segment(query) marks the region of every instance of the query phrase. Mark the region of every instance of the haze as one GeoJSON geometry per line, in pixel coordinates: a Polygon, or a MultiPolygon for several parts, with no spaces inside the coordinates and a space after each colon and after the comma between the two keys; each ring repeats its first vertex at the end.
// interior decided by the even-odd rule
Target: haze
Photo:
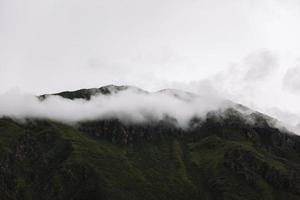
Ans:
{"type": "Polygon", "coordinates": [[[35,96],[26,94],[22,94],[17,91],[14,91],[0,95],[0,117],[9,117],[18,120],[24,121],[24,119],[49,119],[72,124],[88,120],[96,120],[116,118],[125,123],[140,123],[154,121],[164,120],[168,117],[174,119],[175,124],[184,127],[188,127],[189,123],[192,118],[205,118],[208,112],[213,111],[221,112],[234,104],[221,98],[214,96],[198,96],[181,91],[171,90],[166,90],[153,93],[144,92],[131,88],[118,92],[114,92],[110,95],[98,94],[93,95],[90,100],[82,99],[75,99],[73,100],[54,95],[50,95],[42,100],[35,96]]]}

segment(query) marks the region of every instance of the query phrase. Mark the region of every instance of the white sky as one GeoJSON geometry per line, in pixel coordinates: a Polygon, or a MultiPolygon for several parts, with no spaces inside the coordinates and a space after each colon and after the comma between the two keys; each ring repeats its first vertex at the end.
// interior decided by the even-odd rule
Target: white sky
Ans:
{"type": "Polygon", "coordinates": [[[16,87],[22,91],[36,94],[103,86],[107,84],[128,84],[151,90],[161,89],[165,87],[175,87],[197,92],[214,92],[282,119],[289,119],[295,124],[300,122],[300,64],[300,0],[126,0],[0,0],[0,94],[16,87]]]}

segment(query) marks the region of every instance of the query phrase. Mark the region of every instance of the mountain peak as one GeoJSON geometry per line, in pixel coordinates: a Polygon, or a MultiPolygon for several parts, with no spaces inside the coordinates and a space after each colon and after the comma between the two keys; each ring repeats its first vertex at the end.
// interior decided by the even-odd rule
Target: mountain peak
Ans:
{"type": "Polygon", "coordinates": [[[42,100],[43,100],[49,96],[54,95],[73,100],[74,99],[83,99],[90,100],[91,97],[94,96],[101,94],[104,95],[108,95],[115,94],[122,91],[129,90],[142,93],[148,93],[148,92],[139,88],[134,86],[124,85],[119,86],[110,84],[112,85],[109,85],[103,86],[99,88],[95,88],[83,89],[71,91],[65,91],[57,93],[51,94],[45,94],[38,97],[42,100]]]}
{"type": "Polygon", "coordinates": [[[167,88],[168,89],[163,89],[156,92],[156,93],[170,95],[174,97],[179,99],[188,101],[193,100],[193,99],[198,97],[198,95],[193,93],[177,89],[167,88]]]}

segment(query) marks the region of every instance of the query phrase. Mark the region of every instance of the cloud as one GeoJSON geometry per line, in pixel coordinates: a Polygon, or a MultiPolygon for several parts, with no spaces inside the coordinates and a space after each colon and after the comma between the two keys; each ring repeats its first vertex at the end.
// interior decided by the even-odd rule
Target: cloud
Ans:
{"type": "Polygon", "coordinates": [[[266,108],[266,112],[277,119],[283,122],[289,122],[290,126],[291,125],[297,126],[299,124],[300,114],[299,114],[285,110],[283,110],[277,107],[266,108]]]}
{"type": "Polygon", "coordinates": [[[300,92],[300,65],[295,67],[289,68],[285,74],[283,81],[283,87],[287,89],[292,92],[300,92]]]}
{"type": "Polygon", "coordinates": [[[259,82],[263,81],[271,75],[275,71],[278,69],[278,59],[277,55],[273,52],[268,50],[262,49],[264,50],[259,50],[254,52],[243,58],[240,62],[234,63],[231,66],[227,71],[224,71],[216,75],[215,79],[220,79],[230,84],[234,84],[238,83],[244,85],[250,85],[259,82]]]}
{"type": "MultiPolygon", "coordinates": [[[[269,84],[273,84],[273,78],[277,76],[279,72],[279,56],[274,52],[264,49],[261,50],[258,50],[250,54],[239,61],[232,64],[226,69],[216,74],[211,76],[204,80],[190,82],[191,85],[196,85],[196,87],[205,87],[209,91],[213,92],[224,98],[227,98],[236,101],[242,101],[246,99],[253,101],[252,97],[257,96],[258,93],[260,97],[265,97],[263,90],[269,90],[269,87],[274,87],[269,84]]],[[[251,102],[248,100],[247,104],[251,102]]]]}
{"type": "Polygon", "coordinates": [[[42,101],[35,96],[13,91],[0,96],[0,116],[5,116],[18,119],[33,118],[43,118],[61,121],[71,123],[87,120],[103,119],[112,118],[117,118],[126,122],[144,122],[150,120],[162,120],[167,116],[174,118],[180,126],[185,127],[193,117],[204,117],[209,111],[226,108],[231,104],[223,99],[218,99],[208,96],[199,98],[189,93],[177,90],[164,90],[153,93],[146,93],[135,90],[130,89],[109,95],[104,95],[100,94],[92,97],[90,100],[78,99],[71,100],[63,98],[59,96],[50,96],[42,101]]]}
{"type": "Polygon", "coordinates": [[[275,54],[267,50],[262,50],[262,51],[255,53],[254,53],[250,55],[245,58],[243,63],[239,65],[240,68],[244,68],[244,80],[248,81],[261,80],[270,75],[278,66],[278,60],[275,54]]]}
{"type": "Polygon", "coordinates": [[[201,93],[208,93],[212,96],[220,97],[238,103],[242,104],[253,109],[271,116],[279,120],[290,127],[296,126],[300,121],[300,109],[299,105],[300,99],[299,93],[300,89],[300,67],[296,67],[288,68],[291,66],[295,66],[296,56],[292,54],[285,54],[285,53],[262,49],[254,52],[237,61],[221,71],[205,79],[186,82],[172,82],[166,85],[168,86],[194,92],[201,95],[201,93]]]}

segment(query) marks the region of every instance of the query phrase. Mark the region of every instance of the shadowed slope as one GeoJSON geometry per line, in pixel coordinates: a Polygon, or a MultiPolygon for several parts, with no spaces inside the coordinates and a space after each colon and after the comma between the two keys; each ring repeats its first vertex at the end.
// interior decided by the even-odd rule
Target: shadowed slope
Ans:
{"type": "Polygon", "coordinates": [[[49,121],[30,121],[26,124],[20,124],[8,119],[0,119],[1,158],[0,179],[1,188],[0,193],[6,199],[200,199],[300,199],[300,140],[298,136],[280,132],[278,129],[257,124],[250,125],[231,116],[221,119],[210,116],[200,125],[188,130],[183,130],[165,122],[160,122],[151,124],[125,125],[116,120],[99,121],[82,123],[76,128],[49,121]]]}

